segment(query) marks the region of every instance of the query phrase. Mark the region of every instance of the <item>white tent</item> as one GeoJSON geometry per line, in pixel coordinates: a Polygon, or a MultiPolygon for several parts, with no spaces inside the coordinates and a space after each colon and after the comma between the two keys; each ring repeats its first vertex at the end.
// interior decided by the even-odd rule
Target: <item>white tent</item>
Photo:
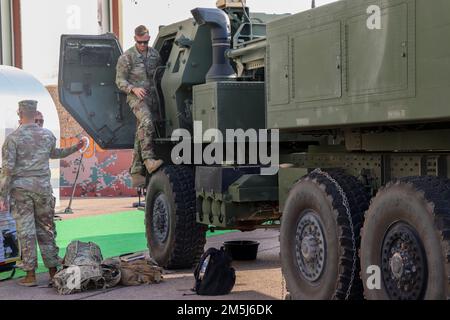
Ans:
{"type": "MultiPolygon", "coordinates": [[[[18,115],[17,117],[18,102],[22,100],[30,99],[38,101],[38,109],[44,115],[46,128],[52,131],[58,140],[57,144],[59,145],[60,131],[59,119],[56,107],[50,95],[44,86],[35,78],[31,75],[19,69],[0,65],[0,143],[2,146],[6,136],[18,128],[18,115]]],[[[54,194],[57,200],[57,205],[59,205],[59,193],[60,165],[59,160],[52,160],[50,164],[52,179],[51,181],[54,194]]],[[[1,160],[1,152],[0,154],[0,162],[1,160]]]]}

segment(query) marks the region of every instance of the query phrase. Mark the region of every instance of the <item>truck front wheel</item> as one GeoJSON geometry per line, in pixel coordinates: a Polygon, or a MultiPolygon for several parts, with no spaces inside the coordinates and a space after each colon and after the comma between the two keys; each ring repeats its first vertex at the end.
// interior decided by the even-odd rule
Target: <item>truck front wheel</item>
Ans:
{"type": "Polygon", "coordinates": [[[368,211],[362,232],[361,253],[361,260],[362,276],[364,283],[364,294],[367,299],[376,300],[381,299],[406,300],[429,299],[450,299],[450,181],[435,177],[413,177],[399,180],[388,185],[380,190],[372,202],[368,211]]]}
{"type": "Polygon", "coordinates": [[[151,255],[160,266],[171,269],[191,268],[198,260],[203,252],[206,239],[206,226],[198,224],[196,220],[196,203],[193,168],[184,166],[166,166],[151,176],[147,190],[146,205],[146,232],[148,245],[151,255]]]}

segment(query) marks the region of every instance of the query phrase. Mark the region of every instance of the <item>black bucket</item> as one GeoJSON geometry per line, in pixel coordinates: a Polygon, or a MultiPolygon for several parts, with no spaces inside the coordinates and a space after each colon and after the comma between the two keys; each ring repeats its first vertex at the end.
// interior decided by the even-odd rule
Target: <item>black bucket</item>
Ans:
{"type": "Polygon", "coordinates": [[[257,258],[258,248],[260,243],[255,241],[225,241],[224,244],[225,251],[231,256],[233,260],[254,260],[257,258]]]}

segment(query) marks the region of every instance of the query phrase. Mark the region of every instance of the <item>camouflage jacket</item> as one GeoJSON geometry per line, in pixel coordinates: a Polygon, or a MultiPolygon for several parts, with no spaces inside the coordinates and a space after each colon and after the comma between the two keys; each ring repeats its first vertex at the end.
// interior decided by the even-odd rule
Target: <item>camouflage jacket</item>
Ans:
{"type": "Polygon", "coordinates": [[[5,199],[10,190],[14,188],[19,188],[41,194],[52,194],[52,189],[50,181],[51,174],[49,164],[49,158],[56,159],[67,157],[78,150],[76,145],[66,149],[56,149],[56,139],[52,132],[35,124],[30,124],[21,126],[7,137],[3,145],[2,152],[2,171],[0,177],[0,200],[5,199]]]}
{"type": "Polygon", "coordinates": [[[162,65],[161,59],[159,53],[156,49],[149,47],[146,56],[142,55],[134,45],[133,47],[128,50],[119,58],[116,69],[116,84],[120,90],[129,95],[129,99],[136,98],[131,92],[132,89],[136,87],[145,89],[150,91],[155,88],[154,77],[157,68],[162,65]]]}

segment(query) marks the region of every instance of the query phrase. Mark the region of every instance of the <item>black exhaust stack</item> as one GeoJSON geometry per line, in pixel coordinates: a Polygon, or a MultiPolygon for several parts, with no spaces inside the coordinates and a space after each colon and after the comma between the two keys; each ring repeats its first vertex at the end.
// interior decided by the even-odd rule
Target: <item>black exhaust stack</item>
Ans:
{"type": "Polygon", "coordinates": [[[191,11],[194,18],[199,25],[211,25],[211,37],[213,50],[212,65],[206,76],[206,81],[210,82],[231,80],[236,78],[236,74],[229,61],[226,57],[226,51],[230,49],[231,36],[230,33],[231,28],[229,18],[224,11],[218,9],[204,8],[196,8],[191,11]]]}

